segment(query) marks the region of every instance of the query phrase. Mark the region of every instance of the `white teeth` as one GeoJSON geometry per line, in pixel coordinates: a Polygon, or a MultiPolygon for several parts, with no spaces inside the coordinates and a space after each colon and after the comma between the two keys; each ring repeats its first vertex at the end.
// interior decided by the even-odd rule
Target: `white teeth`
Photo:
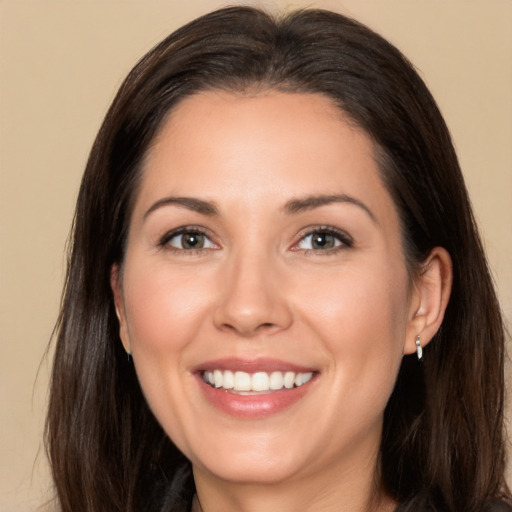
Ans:
{"type": "Polygon", "coordinates": [[[243,392],[253,391],[258,392],[281,390],[282,388],[290,389],[301,386],[310,381],[313,375],[313,372],[302,373],[273,371],[270,375],[265,372],[258,372],[251,374],[241,371],[232,372],[228,370],[224,371],[217,369],[213,371],[204,371],[202,380],[214,387],[243,392]]]}
{"type": "Polygon", "coordinates": [[[220,370],[216,370],[213,372],[214,380],[214,384],[216,388],[218,388],[222,387],[223,383],[223,375],[221,371],[220,370]]]}
{"type": "Polygon", "coordinates": [[[269,386],[271,390],[278,390],[282,388],[284,384],[284,380],[283,375],[281,372],[277,371],[271,373],[270,378],[270,382],[269,386]]]}
{"type": "Polygon", "coordinates": [[[286,372],[284,376],[284,385],[287,389],[291,389],[294,385],[295,377],[295,373],[293,372],[286,372]]]}
{"type": "Polygon", "coordinates": [[[258,372],[253,374],[251,378],[251,387],[253,391],[265,391],[269,390],[269,382],[270,380],[268,374],[264,372],[258,372]]]}
{"type": "Polygon", "coordinates": [[[223,372],[223,383],[222,387],[226,389],[232,389],[234,386],[234,376],[233,372],[232,372],[228,370],[228,371],[223,372]]]}
{"type": "Polygon", "coordinates": [[[298,387],[308,382],[312,377],[312,373],[300,373],[295,376],[295,378],[294,383],[296,387],[298,387]]]}
{"type": "Polygon", "coordinates": [[[245,372],[237,371],[234,375],[234,385],[233,389],[236,391],[251,391],[251,375],[245,372]]]}
{"type": "Polygon", "coordinates": [[[307,372],[309,373],[304,373],[302,379],[302,385],[305,384],[311,380],[313,376],[313,373],[311,372],[307,372]]]}

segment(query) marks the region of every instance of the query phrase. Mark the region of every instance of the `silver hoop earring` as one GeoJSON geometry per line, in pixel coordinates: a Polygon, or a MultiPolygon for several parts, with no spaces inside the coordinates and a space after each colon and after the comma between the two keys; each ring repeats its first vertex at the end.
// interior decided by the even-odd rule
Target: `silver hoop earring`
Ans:
{"type": "Polygon", "coordinates": [[[421,339],[419,335],[418,336],[417,334],[415,343],[416,345],[416,349],[418,361],[421,362],[422,360],[423,354],[423,350],[421,344],[421,339]]]}

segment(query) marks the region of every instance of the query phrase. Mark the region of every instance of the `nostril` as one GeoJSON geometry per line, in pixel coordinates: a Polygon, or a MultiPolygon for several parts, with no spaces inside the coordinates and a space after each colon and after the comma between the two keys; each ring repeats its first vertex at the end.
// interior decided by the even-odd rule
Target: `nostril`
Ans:
{"type": "Polygon", "coordinates": [[[252,335],[262,331],[267,331],[278,327],[274,323],[270,322],[261,323],[256,325],[241,325],[240,321],[236,324],[227,322],[221,325],[223,329],[229,330],[233,330],[245,335],[252,335]]]}
{"type": "Polygon", "coordinates": [[[218,303],[214,306],[213,321],[216,327],[226,332],[236,332],[245,337],[249,337],[264,333],[270,334],[288,327],[292,320],[292,314],[285,296],[267,287],[248,286],[246,282],[242,287],[238,281],[239,286],[235,286],[220,297],[218,303]]]}

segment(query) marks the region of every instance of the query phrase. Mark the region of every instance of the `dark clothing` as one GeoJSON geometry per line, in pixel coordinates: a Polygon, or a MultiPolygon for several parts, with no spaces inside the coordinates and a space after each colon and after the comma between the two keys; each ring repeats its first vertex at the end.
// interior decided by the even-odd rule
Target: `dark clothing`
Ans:
{"type": "MultiPolygon", "coordinates": [[[[191,466],[188,464],[177,471],[171,484],[167,489],[163,501],[159,508],[159,512],[191,512],[193,497],[195,493],[195,486],[191,466]]],[[[503,501],[498,499],[492,499],[485,504],[480,512],[512,512],[512,507],[503,501]]],[[[429,506],[427,511],[427,509],[420,505],[412,505],[410,503],[398,505],[396,512],[435,512],[429,506]]]]}

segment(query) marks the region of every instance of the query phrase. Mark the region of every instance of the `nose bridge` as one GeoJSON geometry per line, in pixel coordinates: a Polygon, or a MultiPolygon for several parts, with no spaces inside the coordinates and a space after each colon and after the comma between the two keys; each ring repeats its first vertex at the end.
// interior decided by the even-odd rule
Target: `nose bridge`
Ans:
{"type": "Polygon", "coordinates": [[[225,282],[220,283],[221,297],[215,312],[215,322],[218,328],[233,330],[246,337],[254,336],[264,330],[269,331],[276,331],[287,327],[291,321],[291,314],[286,299],[283,286],[284,275],[280,270],[277,258],[273,256],[269,250],[261,247],[257,248],[246,247],[235,252],[226,262],[227,270],[223,273],[225,282]]]}

